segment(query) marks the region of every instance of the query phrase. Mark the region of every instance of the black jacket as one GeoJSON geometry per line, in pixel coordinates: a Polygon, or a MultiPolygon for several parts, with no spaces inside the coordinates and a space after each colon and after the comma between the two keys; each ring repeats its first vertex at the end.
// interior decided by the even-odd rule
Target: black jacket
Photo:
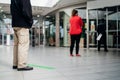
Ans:
{"type": "Polygon", "coordinates": [[[106,32],[106,24],[104,23],[100,23],[97,28],[97,30],[98,34],[102,33],[100,34],[105,34],[106,32]]]}
{"type": "Polygon", "coordinates": [[[30,0],[11,0],[10,11],[11,9],[12,21],[12,27],[16,27],[27,28],[31,28],[33,23],[32,14],[32,10],[30,0]]]}

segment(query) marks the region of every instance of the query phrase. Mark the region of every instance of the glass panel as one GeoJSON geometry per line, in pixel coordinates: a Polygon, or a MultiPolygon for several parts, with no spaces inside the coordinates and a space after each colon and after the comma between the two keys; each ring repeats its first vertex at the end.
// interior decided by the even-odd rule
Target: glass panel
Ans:
{"type": "Polygon", "coordinates": [[[30,43],[32,46],[33,47],[41,45],[43,45],[43,40],[44,36],[43,31],[43,27],[42,26],[40,27],[34,27],[30,29],[30,43]]]}
{"type": "Polygon", "coordinates": [[[78,10],[78,14],[82,19],[83,21],[82,32],[80,40],[80,48],[85,48],[87,46],[86,42],[87,44],[86,40],[87,42],[87,34],[86,33],[87,27],[86,23],[87,25],[86,18],[86,8],[78,8],[80,9],[76,9],[78,10]]]}
{"type": "Polygon", "coordinates": [[[60,27],[61,27],[60,31],[60,35],[61,41],[60,39],[61,45],[62,46],[70,46],[70,41],[69,28],[69,23],[70,15],[68,15],[72,13],[70,11],[70,13],[66,11],[64,11],[60,13],[60,27]],[[61,22],[61,20],[62,20],[62,21],[61,22]]]}
{"type": "Polygon", "coordinates": [[[108,46],[112,48],[117,48],[117,35],[116,37],[117,33],[115,30],[115,32],[113,31],[110,32],[109,30],[108,35],[108,46]]]}
{"type": "MultiPolygon", "coordinates": [[[[104,19],[104,21],[106,21],[106,14],[105,16],[106,12],[106,8],[101,8],[103,9],[98,9],[97,13],[98,15],[98,24],[97,25],[101,23],[102,23],[102,19],[104,19]]],[[[105,22],[105,23],[106,23],[107,22],[105,22]]]]}
{"type": "Polygon", "coordinates": [[[61,47],[64,46],[64,25],[63,27],[64,23],[63,25],[64,19],[64,15],[66,14],[62,11],[61,13],[60,11],[60,17],[59,15],[60,19],[60,45],[61,47]]]}
{"type": "Polygon", "coordinates": [[[118,48],[120,48],[120,5],[118,8],[118,48]]]}
{"type": "Polygon", "coordinates": [[[46,42],[45,40],[46,44],[44,45],[55,46],[55,28],[56,30],[55,25],[55,15],[51,15],[53,16],[47,16],[44,22],[45,30],[45,36],[46,42]]]}
{"type": "MultiPolygon", "coordinates": [[[[101,8],[97,10],[98,19],[97,26],[103,24],[104,25],[100,31],[103,30],[107,29],[106,28],[106,8],[101,8]]],[[[101,44],[101,48],[103,45],[102,44],[105,39],[106,41],[105,37],[101,42],[103,42],[101,44]]],[[[103,34],[106,35],[106,33],[103,34]]],[[[98,33],[97,34],[98,36],[98,33]]],[[[107,44],[107,43],[106,42],[106,44],[107,44]]]]}
{"type": "Polygon", "coordinates": [[[95,47],[97,44],[96,38],[97,34],[96,32],[96,28],[97,24],[96,26],[97,16],[97,10],[90,10],[89,13],[89,46],[91,47],[95,47]]]}
{"type": "Polygon", "coordinates": [[[117,13],[117,7],[109,7],[108,10],[108,46],[113,48],[117,48],[117,16],[118,18],[117,13]]]}
{"type": "Polygon", "coordinates": [[[2,22],[0,20],[0,45],[2,45],[2,27],[1,29],[2,25],[2,22]]]}

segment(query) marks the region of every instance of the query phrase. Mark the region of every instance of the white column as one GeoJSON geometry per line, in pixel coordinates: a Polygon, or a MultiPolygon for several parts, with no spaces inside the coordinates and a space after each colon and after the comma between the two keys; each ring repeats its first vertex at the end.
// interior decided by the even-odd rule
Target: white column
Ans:
{"type": "Polygon", "coordinates": [[[60,39],[59,38],[60,34],[60,30],[59,27],[60,29],[59,20],[59,11],[57,12],[55,18],[56,16],[56,27],[55,25],[56,29],[56,34],[55,38],[56,40],[55,39],[56,42],[55,44],[57,48],[58,47],[60,46],[60,39]]]}
{"type": "Polygon", "coordinates": [[[10,36],[11,35],[7,34],[6,45],[10,45],[10,36]]]}
{"type": "Polygon", "coordinates": [[[89,49],[89,13],[88,15],[89,11],[87,7],[86,11],[87,23],[87,31],[86,29],[87,33],[87,49],[89,49]]]}

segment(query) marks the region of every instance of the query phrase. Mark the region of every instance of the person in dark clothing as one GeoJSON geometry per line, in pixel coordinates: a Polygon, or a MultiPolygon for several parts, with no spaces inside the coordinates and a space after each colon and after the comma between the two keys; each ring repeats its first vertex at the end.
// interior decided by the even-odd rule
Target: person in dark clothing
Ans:
{"type": "Polygon", "coordinates": [[[80,16],[78,16],[78,11],[74,9],[73,9],[71,18],[70,19],[70,30],[69,30],[71,42],[70,49],[70,56],[75,56],[73,54],[74,44],[76,44],[76,56],[80,56],[79,51],[79,47],[80,39],[82,31],[83,22],[80,16]]]}
{"type": "Polygon", "coordinates": [[[33,70],[33,67],[27,66],[27,57],[29,46],[29,30],[32,26],[33,22],[32,15],[32,10],[30,0],[11,0],[10,11],[11,9],[12,21],[12,25],[14,32],[14,41],[13,56],[13,69],[17,69],[19,71],[33,70]]]}
{"type": "Polygon", "coordinates": [[[102,34],[102,38],[101,36],[100,40],[98,40],[98,51],[100,51],[101,44],[103,43],[104,45],[104,51],[108,52],[106,51],[108,51],[107,48],[106,35],[106,24],[104,19],[102,19],[100,24],[98,24],[98,28],[97,29],[98,35],[102,34]]]}
{"type": "Polygon", "coordinates": [[[32,47],[35,47],[36,43],[35,42],[35,28],[32,28],[32,47]]]}

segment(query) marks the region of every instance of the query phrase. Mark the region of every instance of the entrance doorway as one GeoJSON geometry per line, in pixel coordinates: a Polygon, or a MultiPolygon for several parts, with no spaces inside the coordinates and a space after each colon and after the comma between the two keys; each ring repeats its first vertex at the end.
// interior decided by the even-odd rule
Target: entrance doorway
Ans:
{"type": "Polygon", "coordinates": [[[96,40],[97,34],[96,32],[97,26],[101,21],[101,20],[103,17],[106,21],[106,30],[107,36],[106,34],[107,38],[107,46],[110,48],[118,48],[116,49],[120,48],[120,6],[114,6],[112,7],[108,7],[104,8],[94,9],[88,10],[88,12],[89,16],[88,14],[89,22],[89,47],[97,47],[97,43],[98,44],[96,40]]]}

